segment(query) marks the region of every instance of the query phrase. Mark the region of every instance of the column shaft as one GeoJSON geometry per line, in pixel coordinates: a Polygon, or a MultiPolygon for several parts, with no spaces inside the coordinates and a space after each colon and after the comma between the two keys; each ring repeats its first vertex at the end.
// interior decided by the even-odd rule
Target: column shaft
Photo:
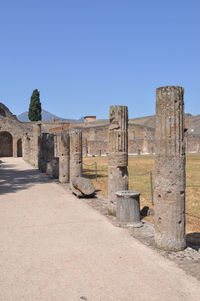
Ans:
{"type": "Polygon", "coordinates": [[[169,86],[158,88],[156,92],[156,131],[155,135],[156,139],[155,170],[155,243],[158,248],[171,251],[176,251],[184,249],[185,245],[185,158],[184,135],[184,105],[183,98],[184,90],[180,87],[169,86]]]}
{"type": "Polygon", "coordinates": [[[13,157],[17,158],[17,143],[18,139],[17,138],[13,138],[13,157]]]}
{"type": "Polygon", "coordinates": [[[61,133],[61,135],[59,143],[59,181],[62,183],[68,183],[70,179],[70,156],[69,158],[70,144],[69,133],[61,133]]]}
{"type": "Polygon", "coordinates": [[[116,194],[117,191],[128,190],[128,172],[127,168],[128,164],[128,108],[125,106],[111,106],[109,116],[110,121],[109,130],[109,144],[108,167],[108,197],[110,202],[109,205],[109,210],[111,214],[116,214],[116,203],[117,199],[116,194]]]}
{"type": "Polygon", "coordinates": [[[41,134],[41,124],[37,123],[39,124],[35,124],[33,128],[33,147],[34,151],[33,149],[34,161],[34,165],[37,169],[39,164],[40,150],[40,143],[39,138],[41,134]]]}
{"type": "Polygon", "coordinates": [[[82,175],[82,131],[77,129],[75,130],[71,130],[70,133],[70,180],[71,182],[74,178],[82,175]]]}

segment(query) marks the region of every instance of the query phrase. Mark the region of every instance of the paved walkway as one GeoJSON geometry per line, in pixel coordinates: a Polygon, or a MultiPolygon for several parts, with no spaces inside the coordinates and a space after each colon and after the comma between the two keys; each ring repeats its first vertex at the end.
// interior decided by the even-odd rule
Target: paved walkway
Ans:
{"type": "Polygon", "coordinates": [[[7,301],[29,300],[71,301],[85,300],[90,301],[168,301],[200,300],[200,282],[187,275],[172,262],[161,256],[131,237],[126,230],[115,227],[103,216],[65,190],[61,185],[54,183],[44,175],[33,169],[20,158],[16,159],[10,158],[2,158],[0,165],[0,300],[7,301]]]}

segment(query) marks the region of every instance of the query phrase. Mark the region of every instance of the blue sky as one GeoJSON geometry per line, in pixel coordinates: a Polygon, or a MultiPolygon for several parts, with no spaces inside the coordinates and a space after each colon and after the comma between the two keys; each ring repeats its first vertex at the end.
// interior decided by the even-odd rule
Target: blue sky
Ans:
{"type": "Polygon", "coordinates": [[[91,0],[33,0],[0,0],[0,101],[6,104],[15,115],[27,110],[32,92],[36,88],[40,91],[43,108],[59,116],[69,118],[78,118],[85,115],[97,115],[97,118],[108,118],[109,106],[114,104],[127,105],[129,109],[129,118],[155,114],[155,91],[157,87],[168,85],[182,85],[185,90],[185,111],[194,114],[200,114],[200,98],[199,94],[200,76],[200,0],[194,0],[91,0]]]}

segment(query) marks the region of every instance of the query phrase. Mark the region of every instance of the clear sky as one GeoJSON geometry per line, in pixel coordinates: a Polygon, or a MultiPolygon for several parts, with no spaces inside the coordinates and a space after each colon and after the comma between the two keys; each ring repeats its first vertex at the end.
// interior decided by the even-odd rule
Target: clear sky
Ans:
{"type": "Polygon", "coordinates": [[[85,115],[96,115],[98,119],[108,117],[109,106],[115,104],[128,105],[130,118],[154,114],[155,110],[155,91],[157,87],[168,85],[182,85],[185,89],[185,111],[194,114],[200,114],[200,98],[199,94],[200,82],[200,0],[53,0],[0,0],[0,101],[6,104],[13,113],[17,114],[28,110],[31,93],[36,88],[40,91],[43,108],[59,116],[69,118],[78,118],[85,115]]]}

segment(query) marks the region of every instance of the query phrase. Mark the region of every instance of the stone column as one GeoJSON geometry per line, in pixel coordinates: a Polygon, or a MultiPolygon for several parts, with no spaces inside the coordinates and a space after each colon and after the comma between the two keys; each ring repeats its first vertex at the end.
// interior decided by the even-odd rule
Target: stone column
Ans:
{"type": "Polygon", "coordinates": [[[70,131],[70,183],[74,178],[82,175],[82,131],[78,129],[76,129],[70,131]]]}
{"type": "Polygon", "coordinates": [[[62,183],[69,183],[70,177],[69,179],[70,173],[69,175],[70,167],[70,158],[69,154],[70,150],[70,144],[69,133],[61,133],[60,141],[59,146],[59,181],[62,183]]]}
{"type": "Polygon", "coordinates": [[[156,92],[156,129],[155,136],[156,142],[155,153],[155,219],[155,244],[157,248],[163,249],[169,251],[178,251],[185,248],[185,158],[184,135],[184,104],[183,97],[184,91],[182,87],[169,86],[158,88],[156,92]]]}
{"type": "Polygon", "coordinates": [[[142,227],[143,224],[141,223],[140,214],[140,193],[141,192],[125,190],[127,191],[120,191],[116,192],[117,198],[117,206],[116,217],[116,221],[119,226],[132,226],[136,228],[142,227]]]}
{"type": "Polygon", "coordinates": [[[116,192],[119,191],[128,190],[128,172],[127,168],[128,164],[128,108],[125,106],[111,106],[109,116],[110,121],[109,130],[109,143],[108,166],[108,187],[109,209],[109,213],[116,215],[116,200],[117,202],[116,192]]]}
{"type": "Polygon", "coordinates": [[[40,151],[41,153],[39,163],[42,159],[44,167],[44,173],[45,171],[47,175],[52,178],[58,178],[58,167],[59,169],[58,162],[58,158],[55,158],[54,155],[54,134],[48,133],[43,133],[40,138],[41,138],[40,151]]]}
{"type": "Polygon", "coordinates": [[[39,138],[41,134],[41,125],[42,124],[38,123],[33,126],[33,149],[34,161],[34,165],[37,169],[38,167],[40,156],[40,142],[39,138]]]}
{"type": "Polygon", "coordinates": [[[13,138],[13,157],[17,158],[17,141],[18,139],[17,138],[13,138]]]}
{"type": "Polygon", "coordinates": [[[54,138],[54,153],[55,157],[59,157],[60,155],[60,142],[61,136],[60,135],[56,135],[55,133],[54,138]]]}
{"type": "Polygon", "coordinates": [[[31,153],[30,142],[30,138],[29,138],[27,133],[24,134],[26,135],[24,135],[22,140],[23,152],[22,151],[23,155],[23,158],[24,160],[29,162],[31,153]]]}

